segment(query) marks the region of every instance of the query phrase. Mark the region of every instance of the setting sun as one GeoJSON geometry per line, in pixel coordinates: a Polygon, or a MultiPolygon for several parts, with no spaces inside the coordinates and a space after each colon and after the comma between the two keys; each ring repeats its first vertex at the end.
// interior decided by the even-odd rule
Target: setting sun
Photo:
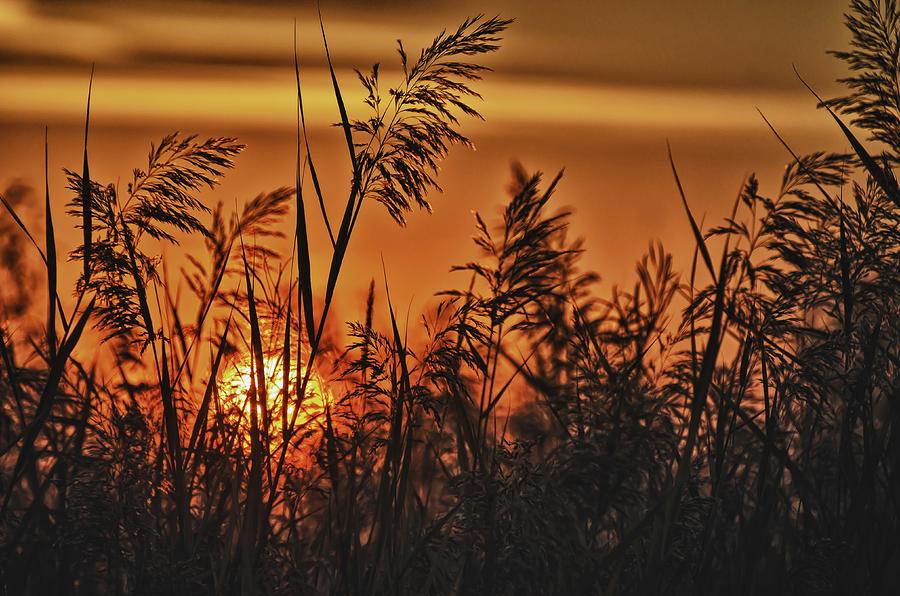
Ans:
{"type": "MultiPolygon", "coordinates": [[[[288,399],[286,413],[283,407],[283,369],[281,357],[271,356],[264,359],[264,375],[266,400],[264,409],[263,404],[257,404],[257,414],[260,425],[267,417],[269,422],[265,432],[272,436],[280,435],[284,427],[283,419],[287,418],[289,428],[292,420],[295,420],[295,429],[302,429],[310,424],[314,425],[319,421],[327,406],[331,404],[333,399],[322,378],[315,372],[311,373],[303,401],[296,399],[298,383],[296,361],[292,359],[288,382],[288,399]]],[[[222,374],[220,382],[223,410],[238,418],[245,429],[249,423],[250,391],[255,387],[252,357],[247,353],[238,362],[234,363],[222,374]]],[[[302,382],[307,370],[306,366],[300,365],[300,381],[302,382]]]]}

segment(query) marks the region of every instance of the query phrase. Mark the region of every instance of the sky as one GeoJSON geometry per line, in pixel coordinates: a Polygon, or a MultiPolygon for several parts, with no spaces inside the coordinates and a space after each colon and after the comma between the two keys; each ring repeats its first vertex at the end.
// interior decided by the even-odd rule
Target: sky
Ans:
{"type": "MultiPolygon", "coordinates": [[[[377,203],[365,206],[340,285],[338,309],[346,313],[361,304],[370,278],[380,279],[383,258],[395,302],[409,305],[413,317],[433,301],[434,292],[466,284],[450,267],[475,257],[473,209],[492,219],[503,205],[512,160],[550,175],[566,169],[554,204],[574,210],[571,235],[585,238],[584,266],[598,271],[605,287],[633,284],[634,265],[651,241],[660,240],[676,257],[676,267],[688,268],[692,240],[665,153],[669,141],[694,213],[710,222],[726,216],[744,176],[757,172],[765,190],[774,191],[788,157],[756,111],[761,110],[798,152],[846,149],[841,136],[794,74],[793,66],[824,95],[836,95],[843,66],[825,52],[846,47],[842,1],[818,0],[637,2],[508,0],[406,1],[321,1],[321,12],[350,117],[365,115],[364,95],[353,71],[379,63],[385,83],[398,75],[397,38],[413,53],[438,33],[477,13],[515,18],[500,51],[484,60],[493,70],[477,88],[485,99],[476,106],[486,119],[462,125],[476,150],[455,146],[437,178],[444,192],[430,197],[435,213],[416,212],[400,229],[377,203]]],[[[18,180],[39,188],[43,185],[43,130],[49,126],[50,186],[61,253],[77,243],[77,232],[66,229],[63,167],[80,169],[85,101],[91,64],[95,65],[89,146],[92,176],[105,183],[129,179],[131,169],[143,165],[150,143],[175,130],[209,136],[235,136],[249,146],[218,189],[203,195],[205,202],[241,203],[262,191],[293,183],[295,98],[292,47],[293,24],[296,19],[310,137],[333,220],[345,199],[348,166],[340,132],[330,125],[339,119],[325,65],[314,2],[81,2],[0,0],[0,190],[18,180]]],[[[325,277],[329,255],[322,229],[314,235],[313,276],[325,277]]],[[[197,246],[167,247],[165,255],[178,260],[197,246]]],[[[25,214],[40,220],[40,204],[25,214]]],[[[291,216],[283,225],[291,233],[291,216]]]]}

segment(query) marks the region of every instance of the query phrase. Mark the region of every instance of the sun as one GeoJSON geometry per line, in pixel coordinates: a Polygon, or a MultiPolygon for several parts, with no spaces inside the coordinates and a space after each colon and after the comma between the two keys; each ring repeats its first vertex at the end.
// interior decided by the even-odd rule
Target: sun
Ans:
{"type": "MultiPolygon", "coordinates": [[[[298,368],[295,360],[291,358],[288,376],[288,399],[285,405],[284,394],[283,360],[278,356],[269,356],[263,358],[263,369],[266,400],[257,405],[257,417],[263,434],[273,437],[280,437],[284,429],[293,427],[295,431],[304,429],[322,419],[326,408],[332,403],[333,398],[324,381],[315,370],[310,374],[303,400],[297,400],[298,382],[298,368]]],[[[246,354],[233,363],[222,375],[219,386],[224,409],[236,423],[248,430],[250,426],[250,393],[254,386],[254,363],[251,354],[246,354]]],[[[307,367],[301,364],[299,372],[301,383],[307,372],[307,367]]]]}

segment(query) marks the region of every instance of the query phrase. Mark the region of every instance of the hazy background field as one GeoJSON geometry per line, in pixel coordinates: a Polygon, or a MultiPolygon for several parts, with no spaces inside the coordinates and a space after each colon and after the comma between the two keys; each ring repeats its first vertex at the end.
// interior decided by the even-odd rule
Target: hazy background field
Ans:
{"type": "MultiPolygon", "coordinates": [[[[382,253],[399,298],[413,301],[413,313],[435,292],[455,283],[447,268],[470,257],[471,209],[489,211],[503,200],[510,159],[549,172],[567,168],[558,201],[576,208],[572,231],[588,238],[585,264],[599,270],[605,283],[631,279],[633,264],[652,239],[662,238],[681,264],[692,243],[665,157],[665,140],[670,139],[694,211],[715,220],[725,214],[744,175],[755,169],[771,190],[788,158],[755,111],[758,106],[799,151],[846,148],[846,143],[792,74],[792,62],[818,90],[828,93],[841,66],[823,52],[846,45],[842,1],[652,3],[652,9],[614,2],[567,2],[560,6],[520,0],[492,0],[488,2],[322,2],[322,12],[351,115],[360,115],[360,88],[351,69],[381,62],[386,82],[397,63],[391,39],[398,37],[415,53],[435,32],[479,11],[516,17],[502,50],[487,62],[495,69],[482,86],[484,123],[464,122],[463,131],[477,144],[477,152],[456,148],[445,163],[439,181],[446,192],[433,200],[437,216],[413,215],[407,228],[399,231],[383,210],[370,207],[352,244],[340,295],[359,304],[371,275],[379,276],[382,253]]],[[[63,166],[80,167],[84,102],[91,62],[96,62],[90,146],[93,176],[105,182],[128,178],[131,168],[144,162],[149,143],[172,130],[238,137],[249,146],[219,190],[205,196],[230,203],[293,181],[294,94],[291,55],[292,20],[297,17],[308,117],[319,168],[336,215],[342,195],[345,155],[339,133],[327,126],[337,120],[312,3],[205,4],[17,2],[0,2],[0,186],[19,178],[38,188],[42,183],[43,125],[50,124],[50,180],[58,217],[63,217],[63,166]]],[[[62,236],[60,250],[73,246],[75,238],[62,236]]],[[[327,266],[323,257],[313,278],[327,266]]]]}

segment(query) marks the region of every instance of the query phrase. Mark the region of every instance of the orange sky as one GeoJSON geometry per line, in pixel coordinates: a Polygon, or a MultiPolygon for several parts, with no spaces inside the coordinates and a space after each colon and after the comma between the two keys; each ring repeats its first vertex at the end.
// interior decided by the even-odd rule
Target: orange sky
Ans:
{"type": "MultiPolygon", "coordinates": [[[[472,209],[491,215],[502,202],[511,159],[550,173],[567,168],[556,203],[574,207],[573,233],[587,238],[585,264],[597,269],[606,283],[631,283],[633,266],[650,241],[660,238],[684,267],[691,238],[666,161],[665,142],[670,139],[692,206],[710,222],[727,211],[744,175],[757,170],[766,190],[776,186],[786,156],[755,111],[758,106],[799,151],[843,148],[842,138],[791,72],[793,62],[812,85],[829,94],[842,67],[824,51],[844,47],[843,2],[837,0],[642,2],[503,0],[432,2],[321,2],[329,41],[351,114],[364,114],[353,66],[363,70],[380,61],[385,81],[395,72],[394,40],[400,37],[411,51],[472,13],[499,13],[516,19],[499,53],[488,58],[494,71],[482,85],[484,123],[467,123],[463,131],[477,144],[477,152],[455,148],[441,170],[442,196],[432,196],[435,214],[413,214],[406,229],[398,229],[377,204],[366,208],[351,246],[338,309],[360,303],[370,276],[380,280],[380,255],[384,255],[395,301],[419,313],[434,292],[463,282],[447,269],[472,257],[472,209]]],[[[211,200],[245,200],[262,190],[293,183],[294,100],[291,43],[293,18],[298,19],[306,103],[321,176],[334,213],[342,203],[347,164],[339,132],[326,126],[338,118],[327,76],[312,2],[182,3],[0,1],[0,189],[18,177],[35,186],[42,185],[44,123],[50,126],[51,189],[62,252],[76,242],[76,233],[65,234],[62,166],[80,168],[82,118],[90,63],[96,62],[90,147],[92,176],[104,182],[127,178],[132,167],[143,165],[149,143],[171,130],[240,137],[249,147],[220,188],[206,196],[211,200]]],[[[325,253],[313,263],[324,274],[325,253]]]]}

